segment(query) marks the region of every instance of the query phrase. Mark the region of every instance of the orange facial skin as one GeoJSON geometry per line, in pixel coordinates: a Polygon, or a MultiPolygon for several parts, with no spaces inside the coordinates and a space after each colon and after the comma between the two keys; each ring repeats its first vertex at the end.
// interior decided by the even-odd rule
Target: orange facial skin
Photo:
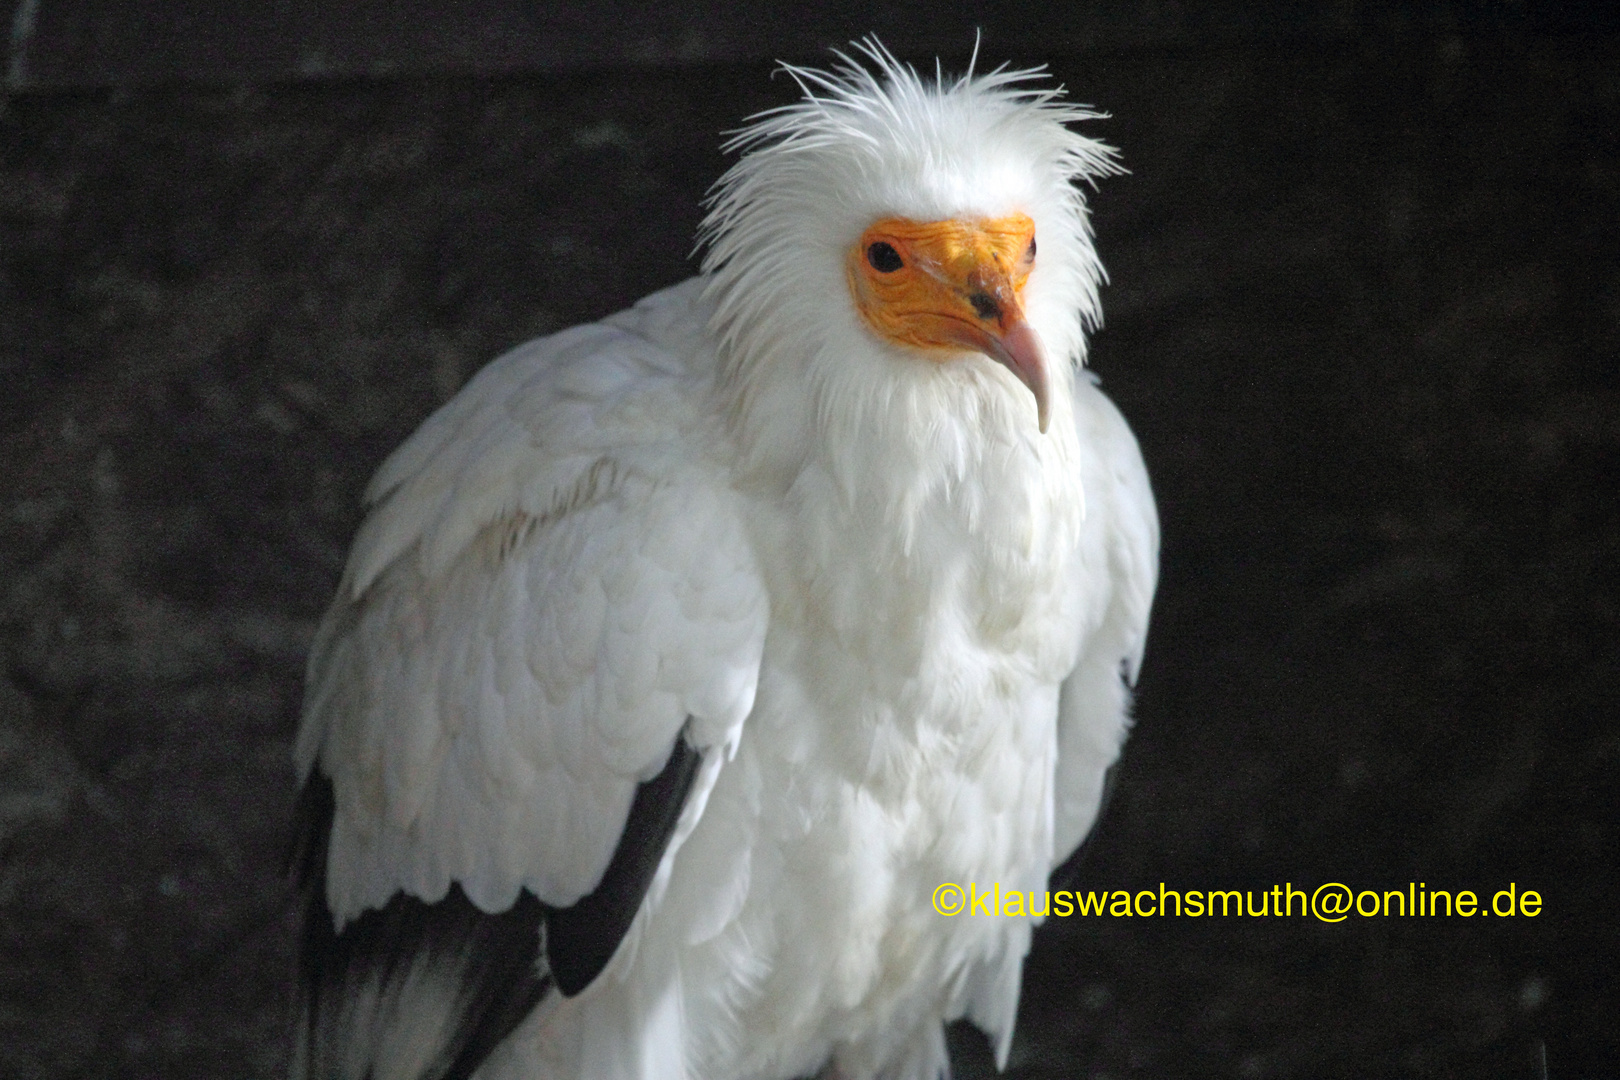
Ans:
{"type": "Polygon", "coordinates": [[[848,254],[847,273],[855,304],[870,329],[883,339],[921,351],[940,362],[966,351],[980,352],[1006,365],[1029,387],[1036,399],[1039,427],[1044,434],[1048,425],[1047,373],[1039,338],[1024,320],[1022,293],[1036,256],[1034,221],[1022,213],[995,219],[918,222],[897,218],[881,219],[868,227],[848,254]]]}

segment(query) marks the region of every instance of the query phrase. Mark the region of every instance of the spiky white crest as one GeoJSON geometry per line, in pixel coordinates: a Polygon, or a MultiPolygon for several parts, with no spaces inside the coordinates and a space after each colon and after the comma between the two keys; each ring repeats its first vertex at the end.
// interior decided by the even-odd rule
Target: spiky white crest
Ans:
{"type": "Polygon", "coordinates": [[[1026,310],[1052,357],[1084,362],[1084,333],[1101,319],[1097,290],[1104,273],[1094,251],[1082,193],[1076,184],[1121,171],[1112,148],[1070,129],[1068,125],[1102,115],[1062,100],[1063,88],[1030,86],[1045,70],[999,68],[987,74],[925,78],[871,37],[855,44],[859,60],[843,53],[832,71],[781,65],[804,92],[800,101],[759,114],[724,147],[744,155],[717,183],[700,236],[718,310],[715,325],[732,365],[745,365],[782,341],[820,340],[856,325],[848,302],[834,320],[828,302],[847,299],[843,260],[848,248],[872,221],[887,215],[929,220],[1027,213],[1035,220],[1041,255],[1026,292],[1026,310]]]}

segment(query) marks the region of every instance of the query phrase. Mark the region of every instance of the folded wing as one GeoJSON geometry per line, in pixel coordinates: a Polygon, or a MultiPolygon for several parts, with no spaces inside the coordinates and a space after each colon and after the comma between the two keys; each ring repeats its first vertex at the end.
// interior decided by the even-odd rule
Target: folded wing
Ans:
{"type": "MultiPolygon", "coordinates": [[[[305,1071],[312,1076],[438,1077],[470,1074],[467,1048],[498,1042],[552,984],[574,994],[598,975],[659,885],[751,711],[766,623],[766,597],[724,468],[705,451],[710,421],[679,360],[635,333],[633,316],[541,340],[493,363],[386,461],[367,495],[373,507],[357,538],[339,596],[316,639],[297,754],[309,788],[305,860],[313,924],[306,942],[305,1071]],[[403,1044],[382,1029],[417,1032],[410,1062],[382,1063],[379,1048],[403,1044]],[[481,958],[495,946],[531,960],[502,968],[481,958]]],[[[668,321],[678,300],[665,293],[645,301],[644,315],[668,321]]]]}
{"type": "Polygon", "coordinates": [[[1151,606],[1157,583],[1160,530],[1148,474],[1135,438],[1117,409],[1090,380],[1080,379],[1076,388],[1076,414],[1082,448],[1086,451],[1084,479],[1087,503],[1087,529],[1092,531],[1098,558],[1082,563],[1082,593],[1100,599],[1099,616],[1082,645],[1076,667],[1062,687],[1058,725],[1058,757],[1054,790],[1054,868],[1072,855],[1090,831],[1100,811],[1108,773],[1116,760],[1128,729],[1131,693],[1144,655],[1151,606]]]}

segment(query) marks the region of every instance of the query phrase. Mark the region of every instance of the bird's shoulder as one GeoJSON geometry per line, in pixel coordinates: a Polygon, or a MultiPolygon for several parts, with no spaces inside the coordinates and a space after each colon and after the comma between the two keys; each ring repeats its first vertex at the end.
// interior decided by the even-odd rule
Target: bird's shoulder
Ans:
{"type": "Polygon", "coordinates": [[[718,448],[712,389],[714,364],[700,279],[690,279],[599,322],[577,326],[518,346],[487,365],[384,461],[365,492],[368,513],[351,550],[344,591],[356,598],[411,548],[425,577],[439,574],[491,523],[516,514],[547,523],[606,495],[616,484],[633,479],[662,486],[725,487],[728,481],[718,448]]]}
{"type": "Polygon", "coordinates": [[[1119,632],[1126,649],[1126,675],[1134,683],[1144,647],[1149,612],[1157,583],[1160,531],[1157,509],[1147,468],[1137,439],[1119,408],[1102,390],[1095,379],[1084,375],[1076,381],[1074,397],[1077,434],[1083,448],[1083,474],[1089,527],[1097,531],[1105,549],[1113,595],[1111,617],[1120,624],[1119,632]]]}

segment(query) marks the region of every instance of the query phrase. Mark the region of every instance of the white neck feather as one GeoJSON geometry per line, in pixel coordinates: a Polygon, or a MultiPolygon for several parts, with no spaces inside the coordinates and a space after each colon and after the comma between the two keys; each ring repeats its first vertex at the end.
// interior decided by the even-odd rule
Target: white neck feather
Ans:
{"type": "Polygon", "coordinates": [[[875,46],[864,50],[876,72],[850,62],[833,74],[788,68],[806,95],[796,104],[764,114],[730,144],[747,152],[718,184],[704,228],[711,330],[720,350],[720,391],[741,464],[739,479],[796,508],[796,528],[822,539],[799,552],[810,563],[850,560],[905,578],[921,544],[956,545],[928,564],[948,569],[965,557],[1017,579],[1071,551],[1083,515],[1071,392],[1085,353],[1085,329],[1100,319],[1097,289],[1102,277],[1077,183],[1116,170],[1110,150],[1066,126],[1094,114],[1058,101],[1059,92],[1025,88],[1039,73],[1010,71],[928,82],[875,46]],[[1042,340],[1051,373],[1051,427],[1040,434],[1033,397],[1013,374],[985,356],[931,358],[879,340],[858,319],[845,278],[845,254],[872,221],[890,215],[925,221],[1000,217],[1017,211],[1033,219],[1041,248],[1024,292],[1025,316],[1042,340]]]}

